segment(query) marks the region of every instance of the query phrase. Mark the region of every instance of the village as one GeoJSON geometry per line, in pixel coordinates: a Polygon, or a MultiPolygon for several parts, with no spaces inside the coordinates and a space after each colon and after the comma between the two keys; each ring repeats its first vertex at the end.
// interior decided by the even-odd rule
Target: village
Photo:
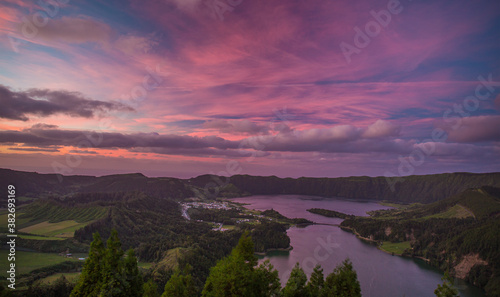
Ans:
{"type": "MultiPolygon", "coordinates": [[[[234,205],[230,205],[230,203],[226,202],[210,201],[212,202],[190,202],[180,203],[181,207],[182,216],[188,220],[192,220],[187,211],[191,208],[197,208],[208,209],[223,210],[240,209],[234,205]]],[[[212,222],[206,222],[214,225],[213,231],[219,231],[221,232],[233,229],[235,227],[222,224],[224,223],[212,222]]],[[[254,220],[247,218],[240,218],[234,222],[238,224],[248,222],[255,221],[255,223],[260,223],[260,219],[264,217],[263,215],[259,215],[251,214],[256,219],[254,220]]],[[[197,220],[195,221],[205,222],[201,220],[197,220]]],[[[268,219],[273,220],[272,217],[268,219]]]]}

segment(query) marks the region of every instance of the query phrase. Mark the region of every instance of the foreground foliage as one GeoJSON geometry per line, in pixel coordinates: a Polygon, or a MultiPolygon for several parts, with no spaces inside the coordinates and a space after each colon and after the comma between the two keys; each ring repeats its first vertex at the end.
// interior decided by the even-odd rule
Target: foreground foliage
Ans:
{"type": "Polygon", "coordinates": [[[202,297],[228,297],[232,296],[251,297],[269,296],[298,297],[337,296],[347,296],[352,297],[361,296],[360,284],[350,261],[346,260],[324,279],[322,270],[320,266],[316,266],[309,280],[297,262],[284,288],[281,288],[278,273],[268,261],[257,266],[257,259],[253,252],[253,243],[247,232],[240,239],[238,245],[233,250],[230,255],[219,261],[216,266],[212,268],[202,293],[202,297]]]}
{"type": "MultiPolygon", "coordinates": [[[[298,263],[293,269],[285,287],[281,288],[278,273],[268,261],[258,265],[257,258],[254,253],[254,245],[249,232],[245,232],[240,238],[236,246],[229,255],[218,261],[216,265],[210,269],[210,273],[201,292],[201,297],[227,297],[233,296],[246,297],[285,297],[348,296],[353,297],[360,296],[360,285],[351,262],[347,259],[324,279],[323,272],[320,266],[316,266],[309,280],[298,263]]],[[[143,285],[143,279],[137,267],[137,261],[131,249],[124,258],[117,232],[113,230],[105,248],[99,234],[95,233],[90,252],[78,282],[71,292],[71,297],[86,296],[158,296],[157,285],[151,280],[143,285]]],[[[177,269],[165,285],[162,297],[188,297],[199,296],[191,275],[192,268],[188,265],[181,269],[177,269]]],[[[68,289],[63,278],[54,288],[61,292],[68,289]]],[[[66,292],[58,296],[67,296],[66,292]]]]}
{"type": "Polygon", "coordinates": [[[137,267],[137,260],[133,250],[129,250],[125,259],[123,256],[124,252],[121,248],[121,244],[119,240],[117,231],[113,229],[105,247],[98,233],[94,233],[94,240],[91,245],[89,256],[84,265],[80,279],[71,293],[70,297],[99,296],[119,296],[140,297],[143,293],[143,281],[141,276],[137,267]]]}
{"type": "Polygon", "coordinates": [[[459,296],[458,291],[454,288],[452,284],[452,279],[446,272],[442,279],[444,284],[438,285],[439,286],[435,289],[434,294],[438,297],[457,297],[459,296]]]}
{"type": "MultiPolygon", "coordinates": [[[[253,242],[249,232],[245,232],[240,238],[236,246],[229,255],[218,261],[216,265],[211,268],[200,297],[361,297],[361,290],[357,275],[350,260],[346,259],[339,265],[325,278],[321,266],[317,264],[308,280],[306,275],[298,262],[293,268],[286,284],[282,289],[277,270],[267,261],[258,265],[257,258],[254,253],[253,242]]],[[[41,296],[47,297],[106,296],[129,296],[160,297],[157,284],[151,277],[147,283],[142,282],[144,277],[138,269],[137,262],[133,250],[129,250],[125,257],[116,230],[113,230],[105,247],[99,234],[95,232],[89,257],[86,261],[81,275],[76,285],[69,283],[63,275],[52,284],[43,284],[39,282],[29,288],[28,295],[36,297],[41,296]]],[[[162,297],[189,297],[200,296],[199,292],[193,282],[191,265],[186,265],[183,269],[177,268],[165,285],[162,297]]],[[[451,283],[451,278],[445,273],[442,285],[438,285],[434,294],[439,297],[457,297],[458,293],[451,283]]]]}

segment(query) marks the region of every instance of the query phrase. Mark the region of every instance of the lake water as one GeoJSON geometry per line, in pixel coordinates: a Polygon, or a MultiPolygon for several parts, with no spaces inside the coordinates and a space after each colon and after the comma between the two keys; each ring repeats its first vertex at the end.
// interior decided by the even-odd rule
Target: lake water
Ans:
{"type": "MultiPolygon", "coordinates": [[[[375,297],[402,296],[411,297],[434,296],[433,292],[441,282],[442,273],[422,261],[390,255],[378,249],[374,246],[358,239],[354,235],[335,226],[319,225],[313,225],[303,228],[291,227],[288,232],[293,250],[289,252],[272,252],[261,260],[268,259],[279,272],[281,282],[285,283],[295,263],[299,263],[309,277],[316,263],[321,265],[325,276],[332,272],[335,267],[348,257],[352,262],[361,285],[362,295],[366,297],[375,297]]],[[[281,195],[277,196],[254,196],[230,199],[235,202],[246,203],[245,208],[260,210],[273,209],[290,218],[305,218],[318,223],[338,224],[343,220],[336,218],[329,218],[307,212],[308,208],[325,208],[348,214],[365,215],[367,211],[389,208],[373,202],[295,195],[281,195]]],[[[484,293],[479,289],[461,280],[456,279],[454,284],[460,291],[460,297],[485,297],[484,293]]]]}

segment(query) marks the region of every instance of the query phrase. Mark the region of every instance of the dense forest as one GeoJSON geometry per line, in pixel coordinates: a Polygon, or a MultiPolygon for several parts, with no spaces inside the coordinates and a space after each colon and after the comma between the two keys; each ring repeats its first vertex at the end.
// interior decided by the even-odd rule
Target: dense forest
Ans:
{"type": "Polygon", "coordinates": [[[192,219],[218,223],[222,223],[228,225],[234,225],[237,220],[253,218],[253,216],[242,214],[239,210],[235,209],[205,209],[201,207],[199,208],[189,208],[188,213],[191,218],[192,219]]]}
{"type": "Polygon", "coordinates": [[[270,218],[273,218],[282,222],[283,222],[290,224],[303,226],[314,223],[312,221],[302,218],[288,218],[280,214],[280,213],[273,209],[269,209],[262,212],[260,214],[270,218]]]}

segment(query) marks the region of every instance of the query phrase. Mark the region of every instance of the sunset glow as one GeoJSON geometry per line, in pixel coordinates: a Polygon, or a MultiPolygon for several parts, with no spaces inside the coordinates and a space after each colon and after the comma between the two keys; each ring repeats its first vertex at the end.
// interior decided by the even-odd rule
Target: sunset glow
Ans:
{"type": "Polygon", "coordinates": [[[149,176],[190,177],[208,173],[227,173],[227,165],[237,162],[240,173],[258,175],[331,177],[359,175],[392,176],[463,171],[472,172],[500,171],[500,1],[387,1],[188,0],[128,1],[31,1],[7,0],[0,3],[0,167],[48,173],[104,175],[114,173],[139,172],[149,176]]]}

